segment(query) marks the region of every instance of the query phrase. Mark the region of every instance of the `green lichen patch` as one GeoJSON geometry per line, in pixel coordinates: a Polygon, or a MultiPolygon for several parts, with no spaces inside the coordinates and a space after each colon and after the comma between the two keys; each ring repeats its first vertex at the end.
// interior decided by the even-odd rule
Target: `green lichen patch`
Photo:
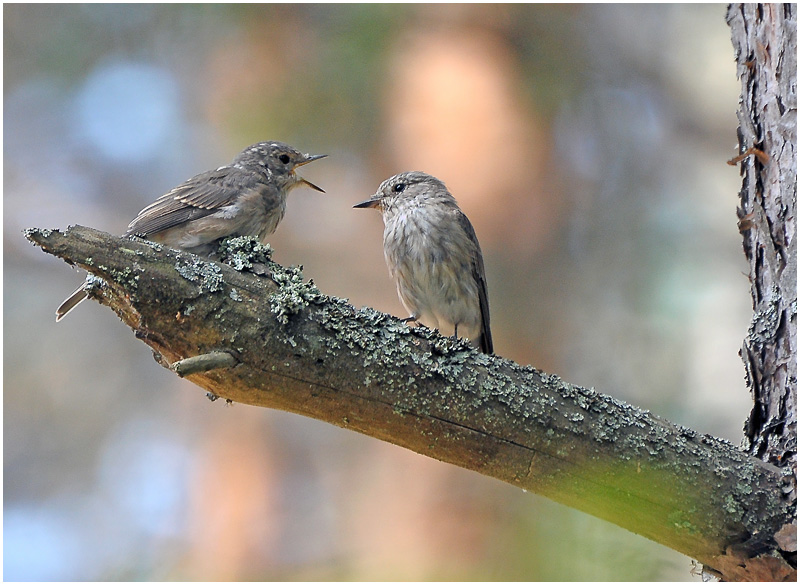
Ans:
{"type": "Polygon", "coordinates": [[[183,278],[198,285],[201,293],[206,292],[216,292],[224,289],[224,279],[221,270],[216,264],[205,261],[195,256],[186,254],[181,254],[177,256],[174,268],[183,278]]]}
{"type": "Polygon", "coordinates": [[[269,265],[271,261],[273,250],[269,244],[261,243],[256,237],[250,236],[235,237],[227,238],[221,243],[219,250],[219,256],[222,261],[240,272],[253,269],[255,264],[269,265]]]}
{"type": "Polygon", "coordinates": [[[278,286],[278,290],[269,296],[270,309],[280,323],[287,324],[291,315],[297,314],[309,305],[324,302],[327,298],[316,286],[311,280],[303,281],[302,266],[286,268],[271,262],[271,278],[278,286]]]}
{"type": "Polygon", "coordinates": [[[100,290],[106,285],[106,281],[102,278],[94,275],[90,273],[87,273],[85,283],[85,289],[87,294],[91,295],[95,292],[100,290]]]}
{"type": "Polygon", "coordinates": [[[58,233],[58,230],[49,229],[45,228],[26,228],[23,232],[24,235],[29,241],[36,242],[37,235],[45,239],[50,237],[54,233],[58,233]]]}
{"type": "Polygon", "coordinates": [[[131,265],[133,266],[129,266],[120,271],[116,271],[114,275],[114,281],[120,284],[126,288],[126,290],[134,290],[138,284],[139,280],[139,274],[143,271],[141,267],[136,264],[131,265]]]}

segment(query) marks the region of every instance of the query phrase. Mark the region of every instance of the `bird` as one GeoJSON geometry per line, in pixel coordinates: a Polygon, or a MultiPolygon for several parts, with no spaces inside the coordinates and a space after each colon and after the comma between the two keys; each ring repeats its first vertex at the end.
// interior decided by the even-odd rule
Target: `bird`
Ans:
{"type": "Polygon", "coordinates": [[[487,286],[482,253],[473,226],[443,182],[433,176],[417,170],[395,175],[384,181],[370,199],[356,204],[353,208],[374,208],[381,211],[385,226],[383,239],[385,259],[391,276],[395,281],[399,298],[411,315],[406,320],[424,324],[454,338],[466,337],[486,354],[493,353],[487,286]]]}
{"type": "MultiPolygon", "coordinates": [[[[261,241],[274,232],[285,214],[287,196],[290,190],[301,185],[324,193],[324,190],[295,173],[296,168],[327,156],[304,154],[286,143],[275,141],[266,141],[250,145],[235,156],[230,164],[193,176],[160,197],[140,211],[130,223],[125,235],[140,237],[211,258],[224,238],[235,236],[255,236],[261,241]]],[[[59,321],[87,297],[85,282],[57,308],[55,321],[59,321]]]]}

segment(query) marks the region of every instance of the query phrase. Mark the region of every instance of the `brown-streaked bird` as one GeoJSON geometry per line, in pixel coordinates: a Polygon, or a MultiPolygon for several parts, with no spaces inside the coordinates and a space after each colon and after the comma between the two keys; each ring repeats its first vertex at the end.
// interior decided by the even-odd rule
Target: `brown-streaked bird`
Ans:
{"type": "MultiPolygon", "coordinates": [[[[324,193],[323,189],[295,174],[296,168],[327,156],[304,154],[285,143],[273,141],[255,143],[241,151],[230,164],[196,175],[171,190],[140,211],[136,218],[129,224],[126,235],[134,235],[207,257],[214,253],[223,239],[232,236],[255,236],[263,242],[267,236],[274,232],[285,213],[288,191],[301,184],[324,193]]],[[[62,303],[56,311],[56,321],[60,320],[87,296],[84,284],[62,303]]]]}
{"type": "Polygon", "coordinates": [[[418,321],[447,335],[467,337],[486,354],[494,352],[490,328],[488,294],[482,253],[472,225],[442,181],[423,172],[413,171],[396,175],[383,182],[371,198],[354,206],[358,208],[375,208],[381,211],[385,225],[384,236],[384,252],[390,275],[395,279],[400,300],[411,315],[406,321],[418,321]]]}

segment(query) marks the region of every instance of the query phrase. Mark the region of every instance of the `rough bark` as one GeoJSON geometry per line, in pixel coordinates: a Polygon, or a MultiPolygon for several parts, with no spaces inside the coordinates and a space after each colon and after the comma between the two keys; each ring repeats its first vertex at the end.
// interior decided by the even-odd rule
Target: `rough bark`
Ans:
{"type": "Polygon", "coordinates": [[[773,579],[793,578],[782,558],[773,556],[774,538],[794,516],[783,490],[792,484],[791,475],[716,438],[690,430],[591,390],[497,356],[481,354],[462,341],[454,342],[424,328],[411,328],[394,318],[367,308],[358,310],[345,301],[322,294],[312,283],[303,282],[300,271],[272,263],[266,250],[245,237],[228,242],[224,263],[215,263],[144,241],[117,237],[77,226],[65,232],[29,229],[26,236],[46,251],[87,269],[93,276],[90,296],[111,307],[155,353],[162,366],[190,365],[188,379],[216,395],[238,402],[290,411],[348,428],[487,475],[605,519],[690,556],[720,571],[728,579],[745,578],[757,564],[764,576],[767,566],[773,579]],[[235,357],[236,366],[227,367],[227,353],[235,357]],[[209,353],[208,359],[180,361],[209,353]]]}
{"type": "MultiPolygon", "coordinates": [[[[796,222],[797,171],[796,162],[797,108],[797,4],[737,4],[729,6],[727,20],[731,28],[738,73],[742,86],[738,115],[739,156],[730,162],[740,165],[742,177],[738,215],[745,256],[749,262],[753,317],[740,353],[745,365],[746,379],[754,404],[745,426],[744,448],[756,457],[788,470],[796,477],[797,438],[797,257],[796,222]]],[[[786,532],[778,538],[778,550],[789,564],[796,568],[796,537],[785,538],[786,532]]],[[[787,500],[796,509],[796,480],[787,486],[787,500]]]]}
{"type": "Polygon", "coordinates": [[[740,160],[743,184],[740,194],[739,216],[745,254],[750,264],[750,277],[754,314],[742,352],[754,404],[746,430],[747,445],[750,452],[777,465],[793,464],[796,457],[796,360],[796,284],[797,280],[796,201],[796,5],[748,5],[731,6],[728,14],[737,58],[738,74],[742,82],[739,136],[741,153],[754,153],[740,160]]]}

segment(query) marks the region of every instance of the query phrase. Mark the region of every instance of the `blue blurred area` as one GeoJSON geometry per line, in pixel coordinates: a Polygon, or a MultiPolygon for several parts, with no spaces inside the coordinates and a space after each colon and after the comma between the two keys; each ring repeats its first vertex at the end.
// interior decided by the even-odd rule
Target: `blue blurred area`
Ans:
{"type": "Polygon", "coordinates": [[[53,310],[84,276],[30,245],[20,234],[25,227],[61,228],[77,223],[120,234],[140,209],[190,175],[225,164],[245,145],[270,138],[330,156],[302,173],[327,191],[296,190],[290,197],[287,214],[271,241],[279,263],[296,264],[325,292],[398,315],[404,314],[382,259],[380,217],[350,208],[392,173],[418,168],[443,178],[473,222],[485,254],[496,352],[615,396],[702,431],[737,441],[749,406],[737,352],[747,328],[749,298],[735,213],[738,173],[723,162],[735,151],[738,88],[723,7],[703,5],[4,5],[4,579],[13,580],[690,580],[688,559],[616,527],[501,483],[344,430],[289,414],[206,400],[202,391],[156,365],[147,349],[103,307],[87,302],[56,327],[53,310]]]}
{"type": "Polygon", "coordinates": [[[4,506],[4,581],[43,581],[79,579],[86,561],[83,554],[87,543],[81,543],[80,519],[71,513],[75,511],[74,501],[65,506],[60,501],[48,505],[40,500],[31,505],[16,504],[4,506]]]}
{"type": "Polygon", "coordinates": [[[169,71],[146,64],[120,60],[110,60],[95,67],[75,96],[74,133],[99,155],[114,163],[127,164],[151,160],[163,155],[174,138],[180,135],[181,122],[177,83],[169,71]]]}

